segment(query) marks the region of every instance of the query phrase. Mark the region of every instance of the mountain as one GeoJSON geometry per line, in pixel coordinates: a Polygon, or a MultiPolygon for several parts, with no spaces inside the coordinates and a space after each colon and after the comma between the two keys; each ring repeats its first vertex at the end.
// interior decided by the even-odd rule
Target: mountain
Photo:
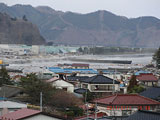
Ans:
{"type": "Polygon", "coordinates": [[[19,44],[34,45],[38,45],[45,44],[45,41],[43,37],[41,36],[37,27],[31,23],[27,21],[27,20],[24,16],[24,19],[11,18],[10,16],[4,13],[0,13],[0,44],[19,44]]]}
{"type": "Polygon", "coordinates": [[[125,17],[116,15],[110,12],[106,11],[98,11],[86,14],[80,14],[71,12],[67,12],[57,11],[49,7],[45,6],[33,7],[29,5],[20,5],[8,6],[2,3],[0,5],[0,12],[4,12],[14,17],[21,18],[25,15],[29,21],[38,26],[40,32],[47,41],[51,41],[56,44],[77,45],[92,45],[109,46],[132,47],[160,47],[160,20],[157,18],[149,16],[142,17],[129,19],[125,17]]]}

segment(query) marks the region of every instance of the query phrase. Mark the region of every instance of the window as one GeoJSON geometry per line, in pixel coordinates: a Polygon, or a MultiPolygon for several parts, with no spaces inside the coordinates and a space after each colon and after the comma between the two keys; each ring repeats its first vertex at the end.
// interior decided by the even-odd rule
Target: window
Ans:
{"type": "Polygon", "coordinates": [[[127,116],[131,115],[131,110],[123,110],[122,112],[122,116],[127,116]]]}
{"type": "Polygon", "coordinates": [[[67,88],[61,88],[65,91],[67,91],[67,88]]]}
{"type": "Polygon", "coordinates": [[[82,84],[82,88],[88,89],[88,84],[82,84]]]}
{"type": "Polygon", "coordinates": [[[91,90],[94,91],[110,91],[114,90],[115,86],[114,88],[114,85],[91,85],[91,90]]]}

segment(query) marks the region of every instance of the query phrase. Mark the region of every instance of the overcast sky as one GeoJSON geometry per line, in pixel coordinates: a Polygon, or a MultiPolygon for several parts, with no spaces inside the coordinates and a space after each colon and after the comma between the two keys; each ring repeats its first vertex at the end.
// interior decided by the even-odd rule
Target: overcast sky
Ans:
{"type": "Polygon", "coordinates": [[[160,20],[160,0],[0,0],[0,2],[2,2],[9,5],[20,4],[29,4],[33,6],[37,6],[42,5],[49,6],[56,10],[67,11],[69,11],[81,13],[86,13],[93,12],[97,10],[105,10],[109,11],[118,15],[125,16],[130,18],[142,16],[154,16],[159,18],[160,20]]]}

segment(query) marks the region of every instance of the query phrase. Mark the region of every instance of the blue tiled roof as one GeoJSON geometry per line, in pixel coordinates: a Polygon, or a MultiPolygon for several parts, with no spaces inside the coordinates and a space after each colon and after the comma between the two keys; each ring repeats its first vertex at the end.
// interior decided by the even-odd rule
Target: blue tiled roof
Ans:
{"type": "Polygon", "coordinates": [[[0,100],[6,100],[8,98],[3,97],[0,97],[0,100]]]}
{"type": "Polygon", "coordinates": [[[59,67],[49,67],[49,69],[62,69],[59,67]]]}
{"type": "Polygon", "coordinates": [[[135,75],[140,75],[142,73],[151,73],[148,71],[144,71],[143,70],[136,72],[135,75]]]}
{"type": "Polygon", "coordinates": [[[55,73],[71,73],[76,72],[85,73],[89,73],[96,74],[99,73],[95,70],[91,69],[70,69],[66,68],[62,69],[58,67],[50,67],[49,70],[55,73]]]}

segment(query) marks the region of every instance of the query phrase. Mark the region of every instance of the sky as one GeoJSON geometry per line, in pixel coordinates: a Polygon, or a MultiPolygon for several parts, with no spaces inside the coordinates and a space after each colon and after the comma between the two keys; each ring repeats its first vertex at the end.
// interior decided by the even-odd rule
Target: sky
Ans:
{"type": "Polygon", "coordinates": [[[152,16],[156,17],[160,19],[160,0],[0,0],[0,2],[2,2],[10,6],[10,5],[21,4],[29,4],[35,7],[38,6],[47,6],[51,7],[56,10],[65,11],[63,12],[70,11],[80,13],[86,13],[93,12],[99,10],[106,10],[118,15],[123,16],[125,16],[129,18],[133,18],[143,16],[152,16]]]}

